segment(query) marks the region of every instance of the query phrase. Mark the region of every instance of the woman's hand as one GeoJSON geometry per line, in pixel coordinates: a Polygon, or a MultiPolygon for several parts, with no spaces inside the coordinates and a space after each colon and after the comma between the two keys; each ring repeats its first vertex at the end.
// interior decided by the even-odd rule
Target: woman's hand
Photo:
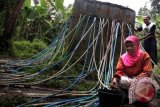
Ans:
{"type": "Polygon", "coordinates": [[[113,78],[112,83],[111,81],[111,85],[117,85],[118,78],[113,78]]]}
{"type": "Polygon", "coordinates": [[[112,89],[116,89],[118,84],[118,78],[113,78],[112,83],[111,81],[110,88],[112,89]]]}

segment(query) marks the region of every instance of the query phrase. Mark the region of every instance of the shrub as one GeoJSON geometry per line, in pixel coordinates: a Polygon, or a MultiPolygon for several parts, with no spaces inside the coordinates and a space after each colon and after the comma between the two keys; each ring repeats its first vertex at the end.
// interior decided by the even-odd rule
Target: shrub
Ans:
{"type": "Polygon", "coordinates": [[[28,40],[18,41],[14,41],[13,44],[13,50],[12,48],[13,52],[13,56],[18,57],[25,58],[30,57],[36,54],[42,50],[43,49],[47,47],[47,46],[43,41],[36,39],[34,40],[32,41],[34,42],[26,41],[28,40]]]}

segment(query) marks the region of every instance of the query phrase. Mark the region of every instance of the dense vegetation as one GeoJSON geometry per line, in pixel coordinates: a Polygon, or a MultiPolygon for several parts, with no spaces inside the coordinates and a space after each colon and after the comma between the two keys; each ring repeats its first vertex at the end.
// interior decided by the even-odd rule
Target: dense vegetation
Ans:
{"type": "MultiPolygon", "coordinates": [[[[50,44],[52,40],[56,35],[58,30],[59,30],[61,24],[70,16],[71,12],[72,6],[66,7],[63,6],[63,0],[18,0],[13,2],[9,0],[0,0],[1,4],[0,25],[0,39],[1,37],[0,44],[0,49],[4,54],[11,53],[10,55],[15,56],[20,56],[16,54],[14,49],[17,47],[18,43],[19,42],[22,42],[22,44],[26,45],[26,41],[30,42],[30,43],[34,42],[35,39],[42,42],[42,47],[40,43],[39,42],[38,46],[44,48],[44,44],[50,44]],[[34,1],[34,3],[31,2],[34,1]]],[[[19,43],[20,46],[22,46],[21,43],[19,43]]]]}

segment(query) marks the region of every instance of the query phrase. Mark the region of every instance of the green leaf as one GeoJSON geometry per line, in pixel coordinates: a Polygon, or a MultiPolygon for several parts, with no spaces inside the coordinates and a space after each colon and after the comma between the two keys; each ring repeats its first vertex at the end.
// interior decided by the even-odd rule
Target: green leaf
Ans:
{"type": "Polygon", "coordinates": [[[136,18],[138,22],[138,23],[142,24],[143,22],[143,16],[136,16],[136,18]]]}
{"type": "Polygon", "coordinates": [[[24,6],[29,8],[30,6],[31,8],[31,0],[25,0],[24,6]]]}
{"type": "Polygon", "coordinates": [[[50,28],[54,27],[52,25],[52,22],[51,21],[45,20],[45,21],[50,27],[50,28]]]}
{"type": "Polygon", "coordinates": [[[48,0],[48,1],[52,7],[53,6],[55,9],[55,1],[53,0],[48,0]]]}
{"type": "Polygon", "coordinates": [[[64,10],[64,5],[63,7],[64,0],[55,0],[55,6],[57,10],[62,12],[63,14],[64,10]]]}
{"type": "Polygon", "coordinates": [[[47,7],[46,4],[45,0],[40,0],[40,2],[41,6],[46,8],[47,7]]]}

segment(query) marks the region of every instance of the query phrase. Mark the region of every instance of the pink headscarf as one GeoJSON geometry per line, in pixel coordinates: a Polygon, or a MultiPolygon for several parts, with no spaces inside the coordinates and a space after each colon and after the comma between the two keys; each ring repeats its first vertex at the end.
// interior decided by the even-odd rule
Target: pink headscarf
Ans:
{"type": "Polygon", "coordinates": [[[139,38],[133,35],[129,36],[128,36],[125,41],[126,44],[126,41],[130,41],[133,42],[136,47],[136,49],[135,54],[131,56],[126,50],[126,54],[125,52],[121,57],[124,64],[124,65],[128,67],[134,65],[136,62],[140,57],[141,50],[140,47],[139,42],[139,38]]]}

